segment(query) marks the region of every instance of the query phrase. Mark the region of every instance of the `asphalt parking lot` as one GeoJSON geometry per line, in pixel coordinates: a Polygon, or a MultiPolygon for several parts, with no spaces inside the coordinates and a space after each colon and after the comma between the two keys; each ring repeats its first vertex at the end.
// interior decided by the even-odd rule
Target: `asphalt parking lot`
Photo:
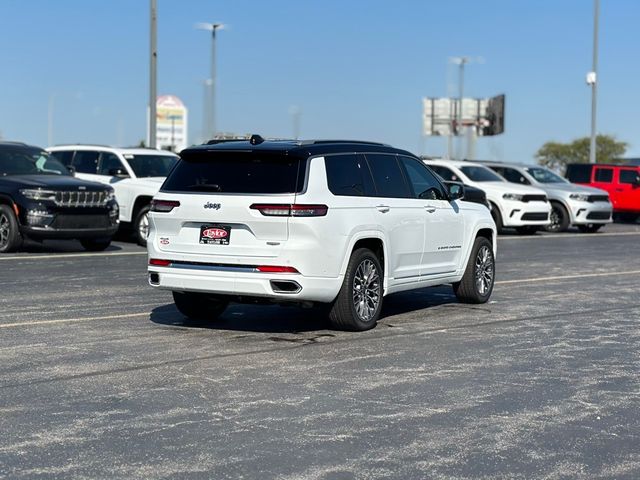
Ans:
{"type": "Polygon", "coordinates": [[[386,299],[383,319],[375,330],[362,333],[332,332],[306,309],[233,305],[218,324],[191,325],[174,309],[170,293],[154,290],[146,284],[146,251],[129,242],[117,242],[105,253],[84,253],[77,244],[50,243],[0,258],[0,478],[277,478],[282,479],[421,478],[640,478],[640,289],[639,225],[610,225],[600,233],[500,237],[497,269],[498,281],[490,304],[475,306],[457,304],[449,286],[393,295],[386,299]]]}

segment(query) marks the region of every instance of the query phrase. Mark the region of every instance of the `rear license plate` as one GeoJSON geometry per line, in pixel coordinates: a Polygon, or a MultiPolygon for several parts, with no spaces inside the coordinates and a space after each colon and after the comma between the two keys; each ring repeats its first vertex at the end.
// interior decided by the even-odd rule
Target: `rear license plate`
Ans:
{"type": "Polygon", "coordinates": [[[202,225],[200,229],[200,237],[199,244],[228,245],[230,241],[231,226],[215,225],[202,225]]]}

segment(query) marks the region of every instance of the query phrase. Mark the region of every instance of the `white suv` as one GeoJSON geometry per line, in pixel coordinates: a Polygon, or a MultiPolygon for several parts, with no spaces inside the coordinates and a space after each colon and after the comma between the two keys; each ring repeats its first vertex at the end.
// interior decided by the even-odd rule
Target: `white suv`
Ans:
{"type": "Polygon", "coordinates": [[[464,201],[462,184],[443,184],[415,155],[382,144],[339,141],[267,141],[256,135],[248,141],[219,141],[181,151],[181,159],[152,202],[148,243],[149,261],[148,276],[151,286],[172,291],[178,310],[191,319],[215,319],[230,302],[287,303],[325,308],[335,328],[362,330],[374,327],[381,312],[383,295],[451,282],[461,302],[485,303],[491,295],[495,279],[496,227],[487,208],[483,205],[464,201]]]}
{"type": "Polygon", "coordinates": [[[538,229],[546,227],[550,222],[551,205],[545,192],[538,188],[510,183],[488,168],[480,164],[467,161],[437,160],[423,160],[429,166],[444,179],[448,181],[458,181],[484,190],[491,207],[491,213],[495,221],[498,232],[504,227],[515,228],[518,233],[525,234],[535,233],[538,229]]]}
{"type": "Polygon", "coordinates": [[[148,229],[148,213],[152,197],[156,194],[165,178],[177,161],[178,156],[171,152],[144,148],[117,148],[95,145],[66,145],[51,147],[46,149],[68,167],[73,167],[78,178],[104,183],[113,187],[120,210],[120,221],[122,226],[132,229],[139,245],[146,245],[148,229]]]}

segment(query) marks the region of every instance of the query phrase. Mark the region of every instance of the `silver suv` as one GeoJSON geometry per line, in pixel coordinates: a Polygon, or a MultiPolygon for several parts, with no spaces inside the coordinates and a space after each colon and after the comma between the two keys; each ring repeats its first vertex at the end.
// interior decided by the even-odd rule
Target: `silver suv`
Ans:
{"type": "Polygon", "coordinates": [[[552,205],[551,222],[545,229],[550,232],[562,232],[567,230],[570,225],[575,225],[581,231],[587,233],[595,233],[605,224],[612,222],[612,206],[607,192],[600,189],[571,183],[545,167],[534,165],[493,162],[482,162],[510,182],[515,183],[534,186],[545,191],[552,205]]]}

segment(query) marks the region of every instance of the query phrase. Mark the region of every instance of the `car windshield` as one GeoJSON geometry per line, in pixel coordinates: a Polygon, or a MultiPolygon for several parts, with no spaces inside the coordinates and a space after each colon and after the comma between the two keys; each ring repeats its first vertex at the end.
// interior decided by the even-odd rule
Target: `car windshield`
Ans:
{"type": "Polygon", "coordinates": [[[138,178],[143,177],[166,177],[169,173],[177,161],[177,157],[170,155],[135,154],[125,154],[124,156],[138,178]]]}
{"type": "Polygon", "coordinates": [[[533,167],[525,169],[537,182],[546,184],[549,183],[568,183],[566,180],[553,172],[545,168],[536,167],[533,167]]]}
{"type": "Polygon", "coordinates": [[[68,169],[61,163],[47,152],[42,150],[29,148],[0,148],[0,176],[21,175],[63,175],[67,176],[71,175],[68,169]]]}
{"type": "Polygon", "coordinates": [[[486,167],[482,166],[465,166],[460,168],[460,169],[470,180],[478,182],[501,182],[505,181],[504,179],[486,167]]]}

